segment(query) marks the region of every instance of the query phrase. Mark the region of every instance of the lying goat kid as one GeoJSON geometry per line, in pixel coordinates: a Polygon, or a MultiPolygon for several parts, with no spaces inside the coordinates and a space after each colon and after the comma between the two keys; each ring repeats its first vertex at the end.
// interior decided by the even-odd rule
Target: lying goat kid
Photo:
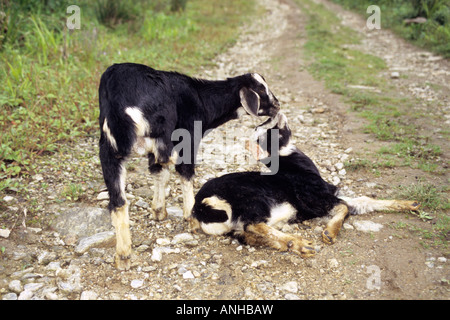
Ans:
{"type": "Polygon", "coordinates": [[[208,181],[196,195],[192,215],[191,227],[194,231],[200,228],[207,234],[218,235],[229,234],[250,245],[265,245],[283,251],[292,251],[304,257],[312,256],[315,252],[312,246],[312,242],[295,235],[286,234],[273,227],[280,223],[298,223],[306,220],[334,214],[322,234],[323,241],[328,244],[334,243],[345,218],[349,214],[360,214],[378,210],[417,210],[419,206],[418,202],[394,200],[377,200],[366,197],[345,200],[337,195],[337,188],[322,179],[317,168],[309,158],[289,142],[291,134],[285,115],[279,113],[274,119],[270,119],[256,129],[255,136],[257,143],[253,147],[259,160],[262,154],[269,156],[274,161],[279,160],[279,171],[273,175],[263,175],[259,172],[245,172],[228,174],[208,181]],[[278,152],[278,157],[274,157],[274,152],[278,152]]]}
{"type": "MultiPolygon", "coordinates": [[[[192,180],[195,170],[195,152],[204,133],[244,114],[250,114],[256,116],[275,116],[279,109],[279,103],[268,87],[263,77],[258,74],[247,74],[221,81],[212,81],[197,79],[173,72],[159,71],[141,64],[126,63],[112,65],[105,71],[100,80],[99,93],[100,112],[99,123],[101,132],[100,141],[100,157],[105,183],[107,187],[110,199],[109,207],[116,230],[116,266],[120,269],[130,269],[131,241],[128,210],[125,192],[126,160],[133,150],[140,154],[148,156],[150,172],[156,175],[154,198],[152,204],[154,219],[164,220],[167,215],[165,204],[165,189],[170,177],[168,167],[169,163],[175,163],[175,169],[181,175],[184,206],[184,217],[188,219],[194,202],[192,180]],[[189,139],[188,148],[176,150],[171,137],[176,129],[185,133],[183,139],[189,139]],[[200,135],[194,133],[196,122],[200,122],[202,131],[200,135]],[[177,156],[184,161],[174,160],[177,156]]],[[[186,140],[179,143],[186,144],[186,140]]]]}

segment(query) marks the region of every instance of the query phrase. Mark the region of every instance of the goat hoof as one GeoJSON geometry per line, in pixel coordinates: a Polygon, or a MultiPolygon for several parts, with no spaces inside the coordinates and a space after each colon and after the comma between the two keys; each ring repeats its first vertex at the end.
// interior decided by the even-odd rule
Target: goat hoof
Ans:
{"type": "Polygon", "coordinates": [[[413,202],[412,202],[410,206],[410,210],[415,211],[417,211],[419,208],[421,204],[419,202],[415,201],[413,202]]]}
{"type": "Polygon", "coordinates": [[[322,238],[323,242],[330,245],[335,243],[336,239],[336,238],[331,235],[328,230],[325,230],[322,234],[322,238]]]}
{"type": "Polygon", "coordinates": [[[122,255],[116,254],[115,257],[115,265],[118,270],[129,270],[131,266],[131,256],[129,255],[122,255]]]}
{"type": "Polygon", "coordinates": [[[164,208],[152,208],[151,211],[152,214],[151,215],[153,220],[162,221],[166,219],[168,215],[166,209],[164,208]]]}
{"type": "Polygon", "coordinates": [[[316,251],[314,248],[305,246],[306,247],[302,247],[301,250],[300,254],[302,258],[307,258],[315,255],[316,251]]]}

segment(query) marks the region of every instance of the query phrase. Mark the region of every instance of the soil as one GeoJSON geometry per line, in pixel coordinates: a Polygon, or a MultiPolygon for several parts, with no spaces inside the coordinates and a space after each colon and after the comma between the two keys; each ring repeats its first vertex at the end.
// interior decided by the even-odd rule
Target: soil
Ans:
{"type": "MultiPolygon", "coordinates": [[[[130,194],[130,214],[134,250],[131,271],[117,271],[113,264],[114,248],[110,246],[95,248],[79,256],[74,250],[81,237],[76,235],[67,236],[57,225],[58,218],[69,209],[106,207],[107,200],[96,200],[103,187],[95,136],[72,147],[78,153],[62,152],[41,163],[41,172],[28,181],[30,190],[29,200],[14,196],[2,203],[2,210],[9,211],[17,218],[5,223],[12,232],[7,238],[0,238],[0,247],[4,248],[0,258],[0,293],[4,299],[203,299],[450,299],[448,247],[424,245],[423,233],[417,230],[430,230],[430,221],[424,221],[408,213],[375,213],[362,216],[350,216],[334,245],[324,245],[321,240],[324,219],[283,227],[284,231],[297,234],[315,241],[317,252],[314,258],[304,259],[294,254],[242,245],[230,238],[188,234],[188,225],[180,215],[181,193],[178,176],[172,174],[167,201],[170,218],[161,222],[150,220],[147,206],[151,201],[153,181],[144,159],[133,158],[128,168],[127,189],[130,194]],[[84,189],[77,201],[63,201],[60,196],[67,185],[83,181],[84,189]],[[366,232],[356,229],[357,222],[367,220],[383,225],[379,231],[366,232]],[[21,212],[29,211],[45,223],[26,227],[21,212]],[[64,163],[63,170],[57,172],[51,167],[53,162],[64,163]],[[79,174],[79,167],[91,174],[90,181],[79,174]],[[41,190],[43,181],[49,186],[41,190]]],[[[362,131],[363,120],[351,111],[341,96],[331,93],[307,72],[307,64],[302,47],[306,39],[305,30],[306,18],[296,4],[289,0],[274,1],[258,0],[259,4],[267,9],[267,14],[245,26],[237,43],[225,53],[216,58],[217,68],[204,70],[197,76],[216,79],[248,72],[257,72],[263,75],[280,101],[291,126],[296,145],[314,160],[326,180],[338,184],[345,195],[389,198],[396,186],[416,183],[419,176],[440,186],[448,183],[448,173],[435,175],[407,167],[384,168],[377,174],[371,171],[341,171],[340,163],[357,158],[359,154],[375,154],[381,143],[362,131]]],[[[450,68],[449,62],[410,45],[384,29],[370,33],[370,40],[360,46],[386,60],[390,68],[406,66],[401,72],[409,76],[393,80],[387,72],[386,79],[408,95],[432,78],[432,82],[441,84],[434,89],[426,88],[417,99],[426,101],[431,96],[442,101],[434,112],[443,116],[435,123],[419,123],[426,130],[433,128],[429,136],[443,149],[442,164],[448,160],[448,145],[436,129],[448,127],[450,68]]],[[[228,172],[261,169],[260,164],[219,161],[218,140],[227,133],[253,127],[261,121],[246,116],[240,120],[232,121],[215,130],[213,136],[204,142],[215,150],[212,157],[198,166],[194,192],[208,179],[228,172]]],[[[316,0],[333,9],[347,26],[366,34],[364,17],[360,17],[324,0],[316,0]]],[[[243,153],[239,147],[229,152],[243,153]]]]}

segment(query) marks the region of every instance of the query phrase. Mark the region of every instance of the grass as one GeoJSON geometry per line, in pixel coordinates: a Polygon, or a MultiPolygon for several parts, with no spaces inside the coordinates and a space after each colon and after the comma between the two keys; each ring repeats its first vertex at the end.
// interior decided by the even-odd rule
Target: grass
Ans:
{"type": "MultiPolygon", "coordinates": [[[[355,49],[361,40],[359,34],[342,24],[333,12],[327,10],[323,5],[317,4],[312,1],[303,1],[298,3],[308,15],[307,33],[308,39],[305,46],[308,57],[312,57],[309,63],[308,69],[315,77],[324,81],[327,88],[334,93],[341,94],[352,110],[368,122],[363,129],[364,133],[372,134],[377,140],[389,142],[389,145],[379,150],[378,155],[393,155],[403,159],[403,164],[429,172],[438,174],[442,173],[437,163],[442,152],[438,146],[432,144],[427,137],[422,136],[417,119],[431,119],[425,112],[414,109],[416,101],[411,98],[399,97],[395,89],[391,87],[381,75],[387,68],[383,60],[355,49]]],[[[385,163],[388,168],[394,162],[388,159],[385,163]]]]}
{"type": "Polygon", "coordinates": [[[86,0],[79,2],[81,14],[81,29],[69,30],[65,27],[65,21],[71,15],[66,13],[65,1],[49,0],[44,7],[39,0],[18,1],[1,3],[0,8],[6,15],[6,19],[0,19],[0,26],[9,32],[0,36],[0,129],[0,190],[18,190],[20,186],[15,178],[30,175],[37,171],[35,160],[39,157],[57,152],[61,145],[75,141],[82,137],[97,135],[98,117],[97,92],[100,75],[110,64],[124,62],[143,63],[159,69],[175,70],[190,74],[198,72],[200,66],[210,65],[213,58],[235,41],[240,24],[253,12],[254,2],[241,0],[221,1],[194,0],[186,1],[160,0],[156,1],[106,0],[99,1],[96,5],[86,0]]]}
{"type": "Polygon", "coordinates": [[[351,9],[365,16],[370,17],[366,13],[367,8],[371,5],[376,5],[380,7],[380,12],[381,28],[390,28],[400,36],[408,40],[417,45],[442,55],[448,59],[450,56],[450,3],[445,0],[361,0],[357,1],[351,0],[332,0],[335,2],[342,5],[346,8],[351,9]],[[426,23],[420,24],[408,24],[404,23],[404,19],[414,18],[419,16],[427,18],[426,23]]]}
{"type": "MultiPolygon", "coordinates": [[[[432,122],[434,120],[424,111],[413,108],[417,102],[411,98],[399,97],[395,88],[391,87],[381,75],[387,68],[383,60],[355,49],[361,40],[356,32],[342,25],[334,13],[311,0],[296,1],[308,18],[307,27],[306,57],[309,57],[307,69],[318,79],[323,80],[329,90],[340,95],[349,106],[350,111],[365,119],[362,130],[385,146],[374,152],[363,150],[364,158],[345,163],[346,170],[353,171],[370,169],[376,176],[381,176],[381,170],[386,168],[409,167],[436,175],[443,175],[445,171],[440,162],[440,157],[443,153],[441,147],[432,143],[429,137],[423,135],[418,119],[432,122]]],[[[432,222],[431,229],[420,232],[436,243],[447,245],[450,228],[448,188],[435,186],[430,182],[400,188],[397,197],[407,199],[416,199],[422,203],[422,210],[416,213],[421,220],[432,222]]]]}

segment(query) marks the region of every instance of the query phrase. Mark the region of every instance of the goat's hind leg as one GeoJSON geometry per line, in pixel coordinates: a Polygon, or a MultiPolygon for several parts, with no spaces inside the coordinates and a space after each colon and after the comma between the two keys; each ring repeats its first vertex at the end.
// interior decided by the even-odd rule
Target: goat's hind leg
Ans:
{"type": "Polygon", "coordinates": [[[120,270],[126,270],[130,269],[131,263],[131,236],[129,226],[129,220],[128,205],[125,192],[125,182],[126,170],[124,166],[124,158],[120,157],[113,150],[112,152],[110,145],[102,144],[100,146],[100,157],[105,183],[107,187],[110,199],[109,208],[111,215],[112,223],[116,231],[116,243],[115,266],[120,270]]]}
{"type": "Polygon", "coordinates": [[[315,255],[316,250],[312,247],[313,243],[310,241],[300,237],[284,233],[264,223],[259,223],[257,224],[253,224],[246,226],[243,236],[245,242],[250,245],[258,245],[267,246],[282,251],[291,251],[305,258],[315,255]]]}
{"type": "Polygon", "coordinates": [[[154,163],[154,155],[149,153],[149,167],[150,173],[154,175],[155,177],[154,192],[152,204],[151,208],[152,212],[152,218],[159,221],[163,220],[167,218],[167,214],[165,200],[165,190],[170,179],[170,172],[166,163],[165,165],[154,163]]]}

